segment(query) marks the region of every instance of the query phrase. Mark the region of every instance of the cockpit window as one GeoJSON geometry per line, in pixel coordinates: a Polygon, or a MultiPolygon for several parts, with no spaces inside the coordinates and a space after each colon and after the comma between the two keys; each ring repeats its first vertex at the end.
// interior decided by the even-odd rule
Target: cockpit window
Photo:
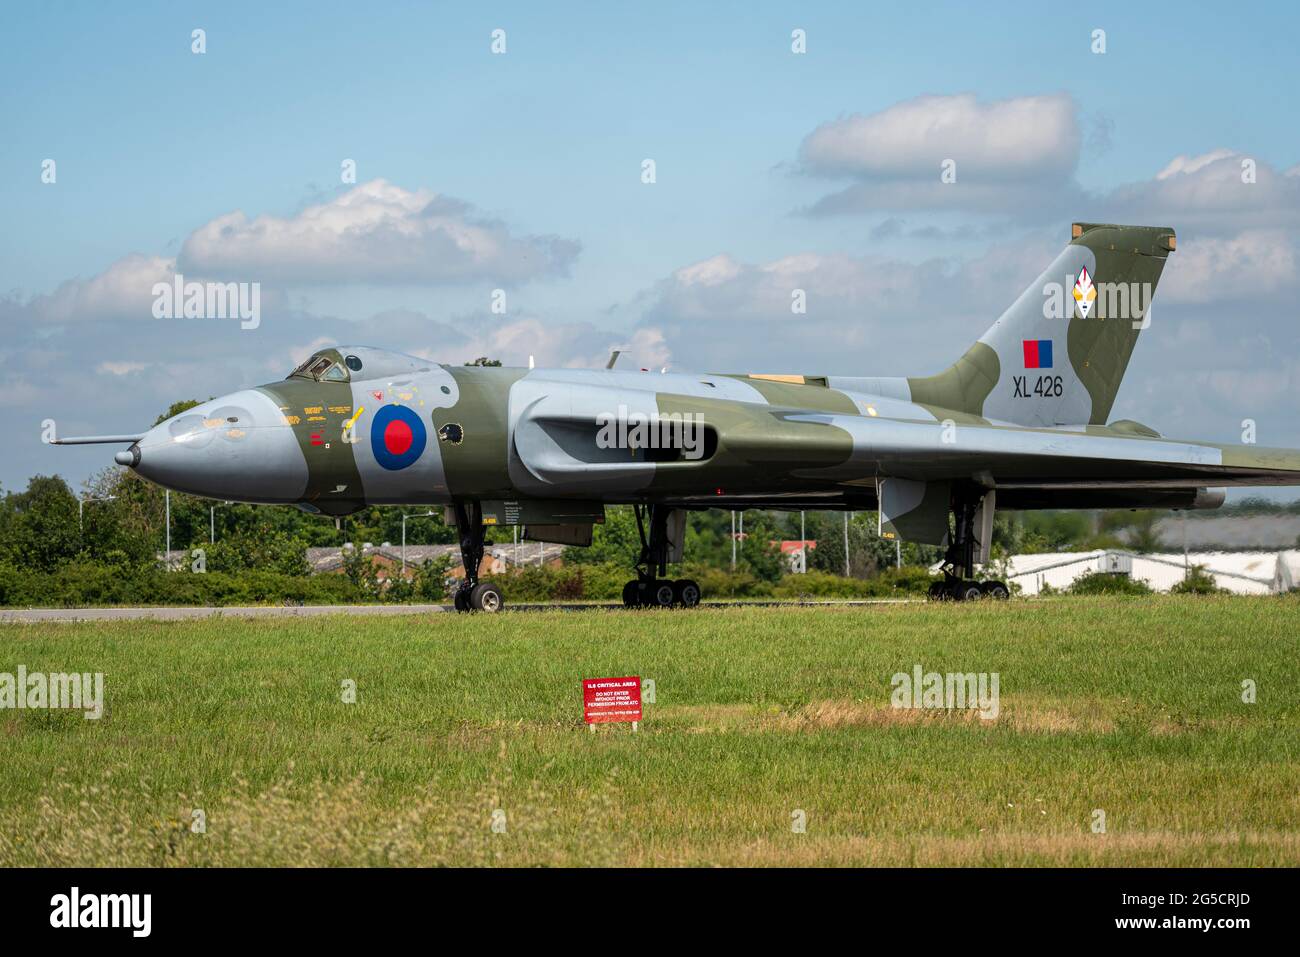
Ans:
{"type": "Polygon", "coordinates": [[[292,372],[288,378],[298,377],[314,379],[318,381],[349,382],[350,377],[349,373],[329,355],[316,354],[309,358],[292,372]]]}
{"type": "Polygon", "coordinates": [[[314,381],[347,382],[404,378],[430,371],[436,364],[428,359],[361,345],[342,345],[317,349],[308,359],[292,372],[290,376],[314,381]]]}

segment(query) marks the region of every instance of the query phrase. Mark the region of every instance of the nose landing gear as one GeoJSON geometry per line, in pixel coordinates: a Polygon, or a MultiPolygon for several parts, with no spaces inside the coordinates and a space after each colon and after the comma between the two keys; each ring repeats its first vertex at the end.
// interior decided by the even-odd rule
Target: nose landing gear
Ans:
{"type": "Polygon", "coordinates": [[[658,577],[667,573],[668,555],[672,543],[668,539],[668,517],[671,509],[664,505],[636,506],[634,507],[641,543],[641,551],[636,563],[637,579],[628,582],[623,589],[623,602],[626,607],[691,608],[699,604],[701,594],[699,585],[692,579],[670,580],[658,577]],[[647,536],[645,515],[648,508],[649,514],[649,532],[647,536]]]}
{"type": "Polygon", "coordinates": [[[482,511],[480,503],[472,502],[467,506],[462,503],[454,504],[461,556],[465,572],[465,578],[454,594],[453,602],[456,612],[467,612],[472,610],[494,613],[504,608],[504,596],[499,587],[494,584],[479,581],[479,572],[485,549],[484,543],[485,527],[482,522],[482,511]]]}

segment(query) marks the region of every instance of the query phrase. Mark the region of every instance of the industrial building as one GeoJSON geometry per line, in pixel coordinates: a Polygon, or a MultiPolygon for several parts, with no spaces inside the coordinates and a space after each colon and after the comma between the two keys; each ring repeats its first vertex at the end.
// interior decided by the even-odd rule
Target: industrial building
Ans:
{"type": "MultiPolygon", "coordinates": [[[[1238,594],[1266,594],[1290,591],[1300,586],[1300,550],[1223,552],[1154,553],[1144,554],[1114,549],[1100,549],[1091,551],[1016,555],[1006,562],[1004,580],[1019,587],[1020,595],[1037,595],[1046,585],[1056,590],[1065,590],[1080,576],[1096,572],[1124,575],[1146,582],[1154,591],[1167,592],[1184,579],[1188,568],[1198,566],[1215,580],[1217,587],[1238,594]]],[[[985,574],[994,574],[994,565],[985,574]]]]}

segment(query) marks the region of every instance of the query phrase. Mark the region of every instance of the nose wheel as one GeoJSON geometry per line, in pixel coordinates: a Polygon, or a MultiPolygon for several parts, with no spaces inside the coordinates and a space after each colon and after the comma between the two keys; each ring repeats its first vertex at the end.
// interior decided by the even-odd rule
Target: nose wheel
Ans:
{"type": "Polygon", "coordinates": [[[493,613],[501,610],[505,604],[503,592],[496,584],[479,581],[479,572],[485,549],[485,527],[482,522],[482,507],[477,501],[467,504],[457,502],[454,506],[462,561],[465,571],[465,578],[454,594],[453,605],[457,612],[479,611],[493,613]]]}

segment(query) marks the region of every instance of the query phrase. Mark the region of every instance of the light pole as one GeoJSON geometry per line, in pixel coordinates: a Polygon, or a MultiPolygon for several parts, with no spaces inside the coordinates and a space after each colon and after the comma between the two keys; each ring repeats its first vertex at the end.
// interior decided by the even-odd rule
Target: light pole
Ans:
{"type": "Polygon", "coordinates": [[[737,557],[736,532],[736,513],[732,509],[731,514],[731,567],[734,573],[737,557]]]}
{"type": "Polygon", "coordinates": [[[165,543],[165,558],[169,568],[170,556],[170,490],[165,490],[165,524],[166,528],[165,543]]]}
{"type": "Polygon", "coordinates": [[[1187,511],[1182,509],[1181,516],[1181,525],[1184,555],[1184,580],[1188,579],[1190,574],[1188,545],[1187,534],[1187,511]]]}
{"type": "Polygon", "coordinates": [[[83,530],[84,518],[84,503],[88,501],[96,502],[99,501],[110,501],[115,500],[116,496],[107,496],[101,497],[88,495],[83,497],[78,497],[79,513],[79,532],[83,530]]]}
{"type": "Polygon", "coordinates": [[[408,517],[430,517],[434,515],[434,511],[430,510],[423,513],[403,513],[401,519],[401,574],[404,576],[406,565],[406,521],[408,517]]]}
{"type": "Polygon", "coordinates": [[[801,564],[800,573],[806,573],[806,560],[807,556],[806,541],[805,518],[805,511],[800,511],[800,526],[801,532],[800,536],[801,548],[801,564]]]}
{"type": "Polygon", "coordinates": [[[849,527],[850,513],[846,511],[844,514],[844,537],[845,559],[845,578],[851,577],[849,551],[849,527]]]}

